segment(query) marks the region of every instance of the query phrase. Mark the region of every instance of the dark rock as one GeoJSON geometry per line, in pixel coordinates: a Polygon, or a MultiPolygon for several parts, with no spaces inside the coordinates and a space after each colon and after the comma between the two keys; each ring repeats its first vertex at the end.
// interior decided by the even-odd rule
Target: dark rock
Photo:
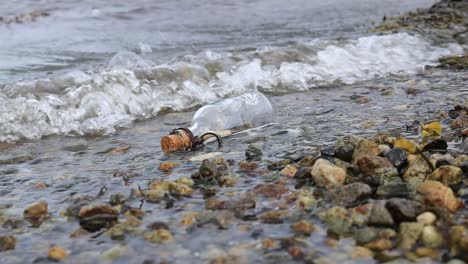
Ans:
{"type": "Polygon", "coordinates": [[[311,167],[300,167],[297,171],[294,176],[295,179],[303,179],[310,178],[311,167]]]}
{"type": "Polygon", "coordinates": [[[215,162],[213,161],[207,160],[203,160],[203,161],[199,168],[199,174],[200,178],[205,179],[212,179],[217,178],[221,175],[215,162]]]}
{"type": "Polygon", "coordinates": [[[7,236],[0,236],[0,252],[14,249],[16,246],[16,238],[10,235],[5,235],[7,236]]]}
{"type": "Polygon", "coordinates": [[[398,223],[406,221],[415,221],[416,217],[420,214],[424,212],[425,208],[423,204],[419,202],[401,198],[394,198],[387,200],[385,206],[392,216],[394,221],[398,223]]]}
{"type": "Polygon", "coordinates": [[[94,232],[99,230],[102,228],[109,228],[118,223],[118,212],[110,206],[104,205],[95,205],[93,206],[87,206],[80,209],[79,216],[80,224],[82,228],[90,232],[94,232]]]}
{"type": "Polygon", "coordinates": [[[428,151],[432,153],[436,152],[440,153],[444,153],[447,151],[448,145],[446,141],[442,139],[437,139],[428,143],[424,146],[423,151],[428,151]]]}
{"type": "Polygon", "coordinates": [[[332,147],[327,147],[321,150],[320,153],[322,156],[326,156],[335,157],[335,147],[331,146],[332,147]]]}
{"type": "Polygon", "coordinates": [[[406,151],[400,148],[395,148],[391,150],[385,156],[400,173],[407,164],[407,156],[406,151]]]}
{"type": "Polygon", "coordinates": [[[392,216],[387,209],[383,205],[379,204],[374,204],[372,207],[369,219],[368,220],[368,224],[372,225],[383,226],[393,226],[394,222],[392,216]]]}
{"type": "Polygon", "coordinates": [[[169,227],[169,225],[167,223],[159,221],[157,221],[152,223],[147,227],[151,230],[155,230],[162,229],[170,230],[169,227]]]}
{"type": "Polygon", "coordinates": [[[369,196],[373,192],[370,186],[366,184],[356,182],[358,183],[353,183],[335,188],[329,191],[324,196],[329,200],[335,205],[348,207],[353,205],[363,199],[369,196]]]}
{"type": "Polygon", "coordinates": [[[352,160],[354,149],[356,147],[349,143],[347,144],[337,145],[335,149],[335,157],[342,160],[347,162],[351,162],[352,160]]]}
{"type": "Polygon", "coordinates": [[[462,162],[459,167],[460,167],[460,168],[465,175],[468,174],[468,162],[462,162]]]}
{"type": "Polygon", "coordinates": [[[441,167],[442,166],[450,165],[451,164],[448,160],[444,159],[440,159],[436,161],[435,166],[437,168],[441,167]]]}
{"type": "Polygon", "coordinates": [[[274,171],[278,171],[283,169],[288,165],[292,163],[292,161],[288,159],[284,159],[284,160],[273,162],[269,162],[269,165],[267,167],[269,170],[274,171]]]}
{"type": "Polygon", "coordinates": [[[396,182],[394,183],[390,183],[383,185],[378,188],[376,193],[378,197],[383,198],[412,198],[415,196],[416,192],[414,188],[408,183],[404,182],[396,182]]]}
{"type": "Polygon", "coordinates": [[[245,153],[246,160],[251,161],[257,161],[261,160],[263,153],[259,148],[254,145],[250,144],[252,145],[249,145],[245,153]]]}
{"type": "Polygon", "coordinates": [[[111,204],[109,205],[115,206],[121,204],[123,204],[125,202],[125,198],[123,194],[120,193],[116,193],[116,194],[111,195],[109,203],[111,204]]]}

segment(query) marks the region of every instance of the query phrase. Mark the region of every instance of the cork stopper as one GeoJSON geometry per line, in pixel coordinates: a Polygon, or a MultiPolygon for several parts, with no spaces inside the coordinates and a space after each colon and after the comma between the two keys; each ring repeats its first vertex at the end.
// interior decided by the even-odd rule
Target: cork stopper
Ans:
{"type": "Polygon", "coordinates": [[[172,134],[162,137],[161,142],[161,147],[163,151],[163,152],[168,153],[177,151],[182,150],[188,149],[192,146],[191,138],[190,134],[186,131],[182,129],[178,129],[176,133],[172,134]]]}

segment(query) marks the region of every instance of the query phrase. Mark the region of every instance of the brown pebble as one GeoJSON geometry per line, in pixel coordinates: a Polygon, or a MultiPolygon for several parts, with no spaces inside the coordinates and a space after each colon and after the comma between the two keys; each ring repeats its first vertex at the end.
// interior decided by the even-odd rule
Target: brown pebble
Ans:
{"type": "Polygon", "coordinates": [[[309,222],[305,220],[301,220],[301,221],[295,223],[291,225],[291,228],[296,234],[301,235],[310,236],[313,231],[314,233],[315,228],[314,225],[309,222]]]}
{"type": "Polygon", "coordinates": [[[16,246],[16,238],[10,235],[5,235],[7,236],[0,236],[0,252],[14,249],[16,246]]]}
{"type": "Polygon", "coordinates": [[[47,217],[48,213],[48,205],[45,201],[41,201],[39,202],[31,205],[26,209],[24,210],[23,215],[24,219],[26,220],[35,226],[39,226],[42,222],[44,222],[47,217]]]}
{"type": "Polygon", "coordinates": [[[288,188],[284,187],[283,185],[275,184],[259,184],[253,188],[252,192],[258,195],[261,195],[272,198],[278,198],[289,191],[288,188]]]}
{"type": "Polygon", "coordinates": [[[289,178],[293,178],[296,173],[298,170],[298,168],[294,165],[288,164],[290,165],[286,165],[286,167],[280,171],[280,174],[289,178]]]}
{"type": "Polygon", "coordinates": [[[436,181],[427,180],[420,185],[417,190],[421,194],[422,194],[426,202],[433,206],[444,207],[448,209],[452,212],[456,212],[460,206],[459,202],[454,195],[452,190],[448,187],[441,183],[436,181]]]}
{"type": "Polygon", "coordinates": [[[267,249],[277,248],[279,245],[280,244],[276,241],[270,238],[266,238],[264,239],[263,239],[261,243],[262,243],[262,248],[267,249]]]}
{"type": "Polygon", "coordinates": [[[241,170],[248,171],[252,171],[256,169],[258,165],[256,162],[240,162],[239,166],[241,170]]]}
{"type": "Polygon", "coordinates": [[[304,253],[302,249],[299,247],[289,247],[288,250],[289,255],[292,257],[296,260],[301,259],[304,257],[304,253]]]}
{"type": "Polygon", "coordinates": [[[49,250],[48,254],[48,258],[52,260],[59,261],[66,259],[68,256],[68,254],[65,249],[62,248],[58,246],[52,246],[49,250]]]}
{"type": "Polygon", "coordinates": [[[375,251],[381,251],[388,250],[393,248],[393,244],[391,240],[387,239],[378,239],[380,240],[373,241],[365,245],[368,248],[375,251]]]}
{"type": "Polygon", "coordinates": [[[35,184],[31,187],[34,189],[46,189],[48,187],[45,183],[41,182],[39,182],[35,184]]]}
{"type": "Polygon", "coordinates": [[[158,169],[162,171],[166,171],[170,170],[175,167],[179,166],[181,164],[178,162],[162,162],[158,167],[158,169]]]}
{"type": "Polygon", "coordinates": [[[331,238],[327,238],[324,240],[324,244],[329,247],[336,248],[339,244],[339,240],[331,238]]]}

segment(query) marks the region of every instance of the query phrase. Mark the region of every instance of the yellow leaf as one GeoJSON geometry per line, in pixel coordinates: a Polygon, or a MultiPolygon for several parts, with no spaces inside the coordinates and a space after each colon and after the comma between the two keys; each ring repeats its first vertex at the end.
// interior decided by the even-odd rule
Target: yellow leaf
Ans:
{"type": "Polygon", "coordinates": [[[442,127],[440,123],[438,122],[432,122],[428,124],[423,124],[421,125],[422,131],[422,138],[427,137],[440,136],[442,133],[442,127]]]}
{"type": "Polygon", "coordinates": [[[417,145],[411,141],[408,140],[402,137],[398,137],[394,142],[394,148],[400,148],[405,150],[411,154],[413,154],[417,153],[418,149],[417,145]]]}

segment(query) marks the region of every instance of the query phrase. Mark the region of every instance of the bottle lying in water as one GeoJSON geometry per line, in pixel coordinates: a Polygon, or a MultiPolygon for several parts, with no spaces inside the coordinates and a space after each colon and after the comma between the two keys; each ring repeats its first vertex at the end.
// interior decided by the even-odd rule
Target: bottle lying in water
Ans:
{"type": "Polygon", "coordinates": [[[195,113],[192,120],[192,125],[188,128],[179,128],[172,131],[170,135],[164,136],[161,140],[161,147],[163,151],[167,153],[185,149],[186,150],[194,149],[199,146],[209,137],[215,136],[220,144],[220,137],[228,135],[235,130],[239,130],[276,122],[277,118],[277,113],[276,109],[270,100],[261,92],[255,91],[208,105],[204,106],[195,113]]]}

